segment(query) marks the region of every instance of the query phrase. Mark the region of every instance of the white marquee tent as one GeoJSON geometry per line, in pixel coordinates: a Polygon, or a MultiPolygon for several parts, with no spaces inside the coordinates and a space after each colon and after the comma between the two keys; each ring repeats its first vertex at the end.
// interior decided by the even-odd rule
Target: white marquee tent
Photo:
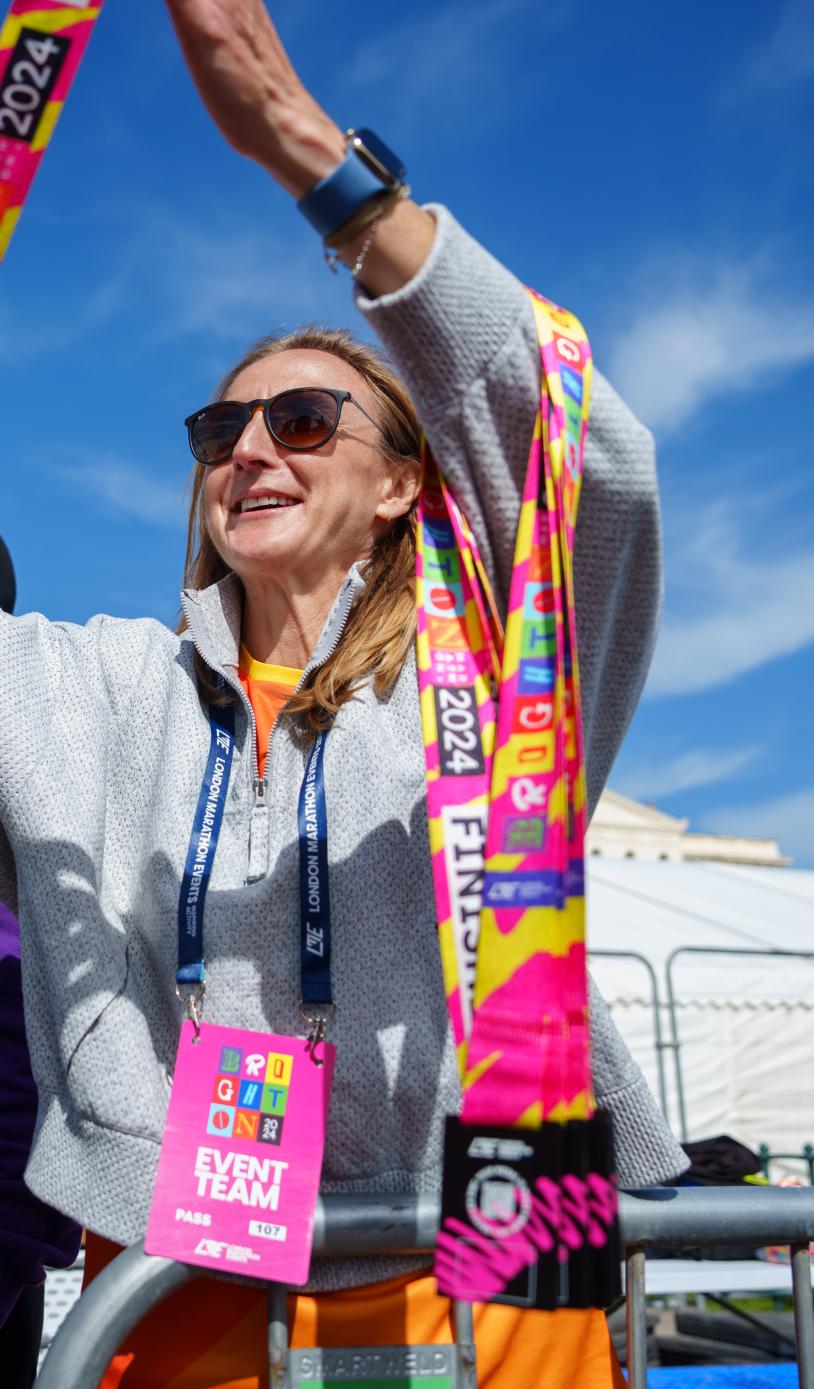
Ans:
{"type": "MultiPolygon", "coordinates": [[[[603,857],[588,860],[588,930],[591,969],[636,1060],[640,1064],[678,1137],[693,1140],[727,1132],[755,1150],[764,1142],[773,1152],[796,1153],[814,1140],[814,872],[719,863],[615,861],[603,857]],[[658,997],[662,1066],[659,1072],[654,990],[658,997]],[[669,1003],[671,986],[679,1047],[675,1048],[669,1003]],[[681,1095],[676,1080],[676,1054],[680,1061],[681,1095]]],[[[772,1166],[773,1180],[787,1170],[803,1175],[801,1164],[785,1161],[772,1166]]]]}

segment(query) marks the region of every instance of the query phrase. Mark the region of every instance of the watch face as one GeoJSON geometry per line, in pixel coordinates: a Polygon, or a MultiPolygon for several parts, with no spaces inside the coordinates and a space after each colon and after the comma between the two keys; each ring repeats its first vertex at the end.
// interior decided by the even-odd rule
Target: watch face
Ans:
{"type": "Polygon", "coordinates": [[[387,181],[402,183],[407,170],[398,157],[377,135],[368,128],[360,128],[353,131],[349,144],[363,160],[378,174],[387,176],[387,181]]]}

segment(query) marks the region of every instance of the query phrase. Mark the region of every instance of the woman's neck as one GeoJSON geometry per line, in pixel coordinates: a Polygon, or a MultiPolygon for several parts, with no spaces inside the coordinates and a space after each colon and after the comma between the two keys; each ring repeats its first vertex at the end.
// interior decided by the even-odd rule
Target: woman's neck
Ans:
{"type": "Polygon", "coordinates": [[[301,593],[281,590],[277,585],[254,581],[244,582],[244,605],[241,639],[254,660],[301,669],[307,665],[341,586],[342,578],[325,578],[317,588],[301,593]]]}

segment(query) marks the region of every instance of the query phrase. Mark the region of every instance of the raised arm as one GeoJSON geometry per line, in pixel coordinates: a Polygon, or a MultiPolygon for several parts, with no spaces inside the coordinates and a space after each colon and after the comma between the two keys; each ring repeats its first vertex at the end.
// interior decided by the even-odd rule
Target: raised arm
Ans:
{"type": "MultiPolygon", "coordinates": [[[[240,153],[256,160],[287,191],[298,200],[341,163],[346,153],[343,133],[304,88],[283,47],[262,0],[166,0],[190,70],[204,104],[230,144],[240,153]]],[[[377,223],[375,239],[364,259],[364,285],[373,297],[392,292],[406,284],[420,269],[433,243],[434,223],[431,215],[407,198],[396,203],[377,223]]],[[[348,265],[353,265],[365,241],[364,232],[345,245],[341,253],[348,265]]]]}
{"type": "MultiPolygon", "coordinates": [[[[405,379],[436,457],[458,493],[477,535],[501,605],[507,602],[522,483],[538,400],[540,364],[532,313],[523,286],[441,208],[423,209],[404,199],[379,219],[360,277],[357,302],[405,379]]],[[[661,600],[661,549],[652,439],[600,374],[595,372],[592,411],[575,554],[575,576],[590,805],[596,803],[637,702],[652,654],[661,600]]],[[[207,109],[235,149],[259,162],[297,200],[333,171],[346,155],[342,134],[301,83],[277,36],[262,0],[166,0],[191,71],[207,109]]],[[[364,233],[343,248],[345,262],[353,266],[365,240],[364,233]]]]}

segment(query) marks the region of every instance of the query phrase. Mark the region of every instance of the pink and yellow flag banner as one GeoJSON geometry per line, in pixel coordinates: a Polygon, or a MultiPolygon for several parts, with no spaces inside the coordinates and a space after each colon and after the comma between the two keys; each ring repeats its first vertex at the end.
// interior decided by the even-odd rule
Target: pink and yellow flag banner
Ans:
{"type": "Polygon", "coordinates": [[[14,0],[0,30],[0,261],[4,257],[24,203],[71,86],[104,0],[72,0],[71,4],[56,0],[14,0]]]}

